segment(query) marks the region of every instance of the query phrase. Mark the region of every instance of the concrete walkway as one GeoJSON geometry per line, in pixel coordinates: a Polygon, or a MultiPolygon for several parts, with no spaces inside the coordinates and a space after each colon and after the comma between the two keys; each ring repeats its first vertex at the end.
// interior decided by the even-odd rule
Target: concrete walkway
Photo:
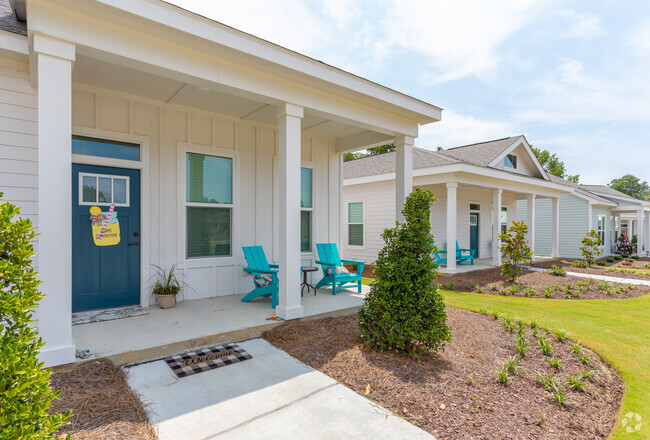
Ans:
{"type": "MultiPolygon", "coordinates": [[[[608,276],[592,274],[577,272],[571,272],[567,271],[567,276],[572,276],[584,278],[591,278],[595,280],[614,282],[622,284],[628,284],[650,286],[650,280],[645,280],[608,276]]],[[[537,268],[526,266],[528,270],[539,272],[544,272],[548,269],[537,268]]]]}
{"type": "Polygon", "coordinates": [[[238,343],[252,355],[253,359],[178,379],[164,361],[159,361],[128,368],[130,385],[149,405],[151,419],[158,427],[161,440],[176,439],[324,439],[434,439],[431,435],[387,411],[323,374],[302,363],[260,338],[238,343]]]}

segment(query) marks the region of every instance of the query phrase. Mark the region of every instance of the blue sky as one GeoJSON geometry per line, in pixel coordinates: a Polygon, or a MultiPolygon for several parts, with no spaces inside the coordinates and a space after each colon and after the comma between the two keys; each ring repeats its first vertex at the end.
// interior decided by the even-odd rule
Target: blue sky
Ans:
{"type": "Polygon", "coordinates": [[[530,143],[557,153],[566,164],[568,173],[581,175],[581,183],[602,184],[628,173],[650,181],[650,1],[490,0],[370,0],[285,1],[239,0],[235,2],[192,0],[172,0],[175,4],[428,102],[444,108],[442,122],[422,127],[416,145],[423,148],[449,147],[525,133],[530,143]]]}

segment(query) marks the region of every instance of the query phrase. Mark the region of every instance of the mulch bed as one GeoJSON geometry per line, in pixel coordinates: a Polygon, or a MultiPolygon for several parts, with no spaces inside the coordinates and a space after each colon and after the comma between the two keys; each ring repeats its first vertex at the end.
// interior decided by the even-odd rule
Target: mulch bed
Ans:
{"type": "Polygon", "coordinates": [[[552,298],[559,299],[594,299],[629,298],[642,296],[650,292],[650,286],[641,286],[610,282],[606,285],[598,280],[591,281],[588,291],[585,285],[589,279],[571,276],[556,276],[543,272],[536,272],[525,270],[521,276],[516,279],[516,291],[511,290],[513,285],[501,272],[501,268],[494,268],[456,275],[438,274],[437,282],[441,284],[443,289],[478,293],[485,294],[515,296],[522,297],[527,296],[539,298],[545,298],[545,288],[551,286],[552,298]],[[567,285],[571,285],[571,296],[567,296],[567,285]],[[582,285],[579,297],[577,295],[577,290],[582,285]],[[530,291],[525,289],[534,289],[534,293],[530,291]],[[449,283],[454,283],[451,289],[449,283]]]}
{"type": "Polygon", "coordinates": [[[607,276],[622,278],[646,280],[650,280],[650,268],[645,266],[650,263],[650,258],[639,258],[633,262],[622,260],[616,260],[612,263],[606,261],[606,259],[597,260],[604,262],[606,266],[601,266],[595,265],[588,268],[579,268],[571,266],[573,259],[560,259],[533,263],[533,266],[543,268],[549,268],[553,265],[564,268],[568,271],[607,276]],[[648,270],[648,274],[631,273],[609,270],[611,268],[626,270],[633,269],[648,270]]]}
{"type": "Polygon", "coordinates": [[[514,334],[506,332],[501,323],[492,317],[447,307],[448,323],[452,329],[452,339],[444,352],[424,354],[419,361],[397,352],[375,352],[365,347],[359,333],[355,317],[328,318],[315,321],[291,322],[267,332],[264,337],[269,342],[309,365],[441,439],[591,439],[606,438],[615,423],[623,393],[623,386],[617,374],[595,354],[585,349],[591,359],[591,365],[586,369],[599,372],[588,380],[588,388],[583,392],[574,392],[566,406],[559,407],[541,385],[533,371],[544,371],[559,380],[563,390],[569,391],[564,374],[576,374],[584,367],[571,352],[571,344],[548,337],[554,349],[552,354],[563,361],[560,371],[550,367],[547,359],[541,353],[529,327],[527,333],[529,351],[521,361],[519,373],[504,386],[496,381],[496,372],[505,357],[516,355],[514,334]]]}
{"type": "Polygon", "coordinates": [[[54,401],[51,410],[55,412],[64,412],[69,409],[73,414],[67,426],[62,429],[62,433],[70,433],[73,439],[96,440],[154,440],[158,438],[155,428],[149,421],[145,408],[138,395],[128,386],[126,373],[121,369],[106,362],[94,362],[75,367],[54,370],[51,377],[52,388],[62,391],[58,399],[54,401]]]}

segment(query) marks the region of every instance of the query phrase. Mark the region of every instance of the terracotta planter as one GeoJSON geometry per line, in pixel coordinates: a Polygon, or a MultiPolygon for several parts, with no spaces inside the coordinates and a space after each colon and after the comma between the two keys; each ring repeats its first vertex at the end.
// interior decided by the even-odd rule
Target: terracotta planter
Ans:
{"type": "Polygon", "coordinates": [[[158,303],[161,309],[166,309],[173,308],[175,305],[175,296],[173,295],[164,295],[156,294],[157,300],[158,303]]]}

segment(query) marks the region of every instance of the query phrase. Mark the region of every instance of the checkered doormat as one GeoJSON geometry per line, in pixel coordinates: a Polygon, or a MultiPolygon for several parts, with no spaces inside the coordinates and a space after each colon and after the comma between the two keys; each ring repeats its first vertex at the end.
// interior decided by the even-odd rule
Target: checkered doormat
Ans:
{"type": "Polygon", "coordinates": [[[210,348],[192,351],[163,358],[167,363],[175,374],[180,378],[250,359],[253,357],[242,348],[236,344],[229,344],[210,348]]]}

